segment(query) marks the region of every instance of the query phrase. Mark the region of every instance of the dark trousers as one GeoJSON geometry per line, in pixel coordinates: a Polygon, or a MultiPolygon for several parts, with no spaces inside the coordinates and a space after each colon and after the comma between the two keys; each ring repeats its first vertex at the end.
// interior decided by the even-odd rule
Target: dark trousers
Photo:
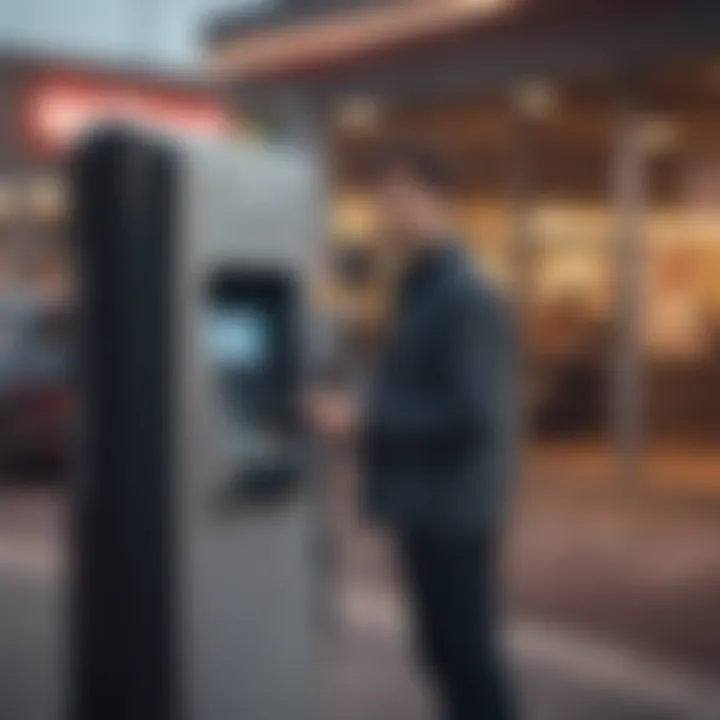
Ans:
{"type": "Polygon", "coordinates": [[[430,532],[414,532],[401,539],[401,555],[414,617],[419,651],[438,686],[448,720],[508,720],[511,716],[499,645],[500,619],[497,605],[498,589],[497,565],[498,545],[495,535],[490,533],[447,535],[430,532]]]}

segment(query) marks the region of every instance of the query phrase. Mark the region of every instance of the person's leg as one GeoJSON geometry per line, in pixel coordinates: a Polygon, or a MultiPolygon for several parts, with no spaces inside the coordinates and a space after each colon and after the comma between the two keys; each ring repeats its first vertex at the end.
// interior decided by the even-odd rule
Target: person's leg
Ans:
{"type": "Polygon", "coordinates": [[[445,536],[434,534],[417,534],[403,543],[403,553],[409,593],[422,655],[437,680],[450,720],[505,720],[510,717],[499,645],[499,616],[496,605],[497,589],[495,544],[493,539],[483,536],[445,536]]]}
{"type": "MultiPolygon", "coordinates": [[[[417,659],[427,672],[428,681],[432,683],[437,692],[440,703],[443,708],[450,708],[449,688],[446,681],[448,660],[447,640],[450,636],[444,624],[448,614],[442,610],[444,599],[444,591],[441,573],[442,554],[433,538],[423,533],[415,533],[403,537],[401,541],[401,554],[407,599],[411,616],[414,642],[417,659]]],[[[450,717],[449,709],[443,716],[450,717]]]]}
{"type": "Polygon", "coordinates": [[[450,539],[444,552],[445,558],[443,575],[446,593],[443,611],[447,613],[446,627],[449,634],[446,673],[446,682],[449,688],[452,720],[507,720],[512,717],[509,694],[505,677],[501,636],[501,614],[498,606],[499,586],[497,542],[495,537],[480,534],[463,538],[450,539]]]}
{"type": "Polygon", "coordinates": [[[434,544],[421,533],[403,536],[401,544],[401,556],[406,592],[413,628],[415,650],[421,663],[432,673],[437,675],[442,664],[444,629],[438,625],[438,621],[443,615],[439,609],[442,599],[442,587],[438,585],[434,544]]]}

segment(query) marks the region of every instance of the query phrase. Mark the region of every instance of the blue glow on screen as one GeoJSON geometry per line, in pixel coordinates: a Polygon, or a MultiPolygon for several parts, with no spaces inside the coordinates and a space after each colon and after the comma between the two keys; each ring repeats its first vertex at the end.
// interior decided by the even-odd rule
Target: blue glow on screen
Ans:
{"type": "Polygon", "coordinates": [[[271,342],[270,335],[270,323],[267,313],[258,308],[243,306],[219,308],[213,311],[210,323],[210,349],[215,361],[225,369],[235,368],[252,371],[262,367],[267,361],[271,342]]]}

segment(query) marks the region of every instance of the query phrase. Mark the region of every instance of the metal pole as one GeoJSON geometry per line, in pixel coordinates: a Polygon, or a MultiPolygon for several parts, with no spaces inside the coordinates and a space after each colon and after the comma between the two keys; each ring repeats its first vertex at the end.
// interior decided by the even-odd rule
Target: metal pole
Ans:
{"type": "Polygon", "coordinates": [[[617,119],[617,131],[612,183],[617,224],[616,247],[617,274],[616,341],[612,401],[612,418],[616,444],[618,481],[627,487],[636,485],[641,477],[643,444],[643,343],[642,339],[644,267],[644,248],[643,229],[646,183],[646,159],[643,138],[643,116],[629,88],[625,88],[619,103],[617,119]]]}
{"type": "Polygon", "coordinates": [[[513,297],[518,339],[516,370],[518,385],[516,400],[516,412],[517,472],[520,477],[524,477],[527,454],[532,437],[532,407],[531,396],[533,383],[532,374],[533,369],[529,341],[534,279],[532,215],[535,185],[533,169],[534,127],[532,120],[518,103],[514,102],[511,108],[511,118],[509,191],[511,200],[510,254],[511,270],[514,282],[513,297]]]}

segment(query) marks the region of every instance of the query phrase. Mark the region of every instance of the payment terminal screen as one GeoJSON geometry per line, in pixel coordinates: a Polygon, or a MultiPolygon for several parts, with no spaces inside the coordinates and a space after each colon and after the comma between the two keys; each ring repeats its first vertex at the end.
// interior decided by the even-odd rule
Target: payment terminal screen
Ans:
{"type": "Polygon", "coordinates": [[[293,404],[294,353],[291,287],[279,277],[247,275],[239,273],[226,272],[212,279],[205,316],[205,338],[217,383],[221,402],[225,405],[226,414],[234,425],[247,429],[248,425],[259,426],[281,426],[287,420],[289,411],[293,404]]]}
{"type": "Polygon", "coordinates": [[[272,317],[261,307],[229,304],[215,308],[209,320],[209,342],[212,355],[217,366],[226,370],[235,369],[242,372],[253,373],[261,372],[267,366],[272,352],[273,340],[272,317]]]}

